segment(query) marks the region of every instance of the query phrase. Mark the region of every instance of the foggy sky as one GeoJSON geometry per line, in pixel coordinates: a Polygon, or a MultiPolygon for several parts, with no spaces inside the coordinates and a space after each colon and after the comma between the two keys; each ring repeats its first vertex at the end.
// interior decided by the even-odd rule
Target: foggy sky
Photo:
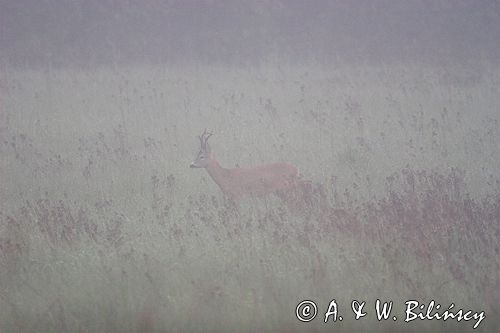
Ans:
{"type": "Polygon", "coordinates": [[[348,62],[366,64],[417,63],[445,64],[450,62],[469,63],[479,61],[496,61],[500,52],[500,3],[492,0],[425,0],[397,1],[393,0],[319,1],[280,0],[276,1],[164,1],[157,0],[139,1],[93,0],[82,1],[59,0],[0,0],[0,60],[3,64],[26,66],[84,66],[130,64],[206,64],[241,65],[276,62],[331,64],[348,62]]]}

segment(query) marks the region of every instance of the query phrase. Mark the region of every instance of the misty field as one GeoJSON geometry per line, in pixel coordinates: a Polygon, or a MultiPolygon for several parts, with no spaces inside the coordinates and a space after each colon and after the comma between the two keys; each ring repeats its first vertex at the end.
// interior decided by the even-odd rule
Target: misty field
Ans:
{"type": "Polygon", "coordinates": [[[436,301],[446,309],[451,302],[463,310],[485,311],[486,318],[475,331],[489,332],[500,325],[500,68],[486,65],[473,68],[397,66],[322,68],[269,65],[260,67],[121,67],[86,70],[37,70],[1,68],[0,89],[0,332],[434,332],[473,332],[474,321],[404,321],[405,300],[436,301]],[[281,161],[295,164],[314,185],[305,205],[292,210],[275,196],[246,200],[237,207],[226,199],[204,169],[188,169],[199,148],[198,136],[205,127],[214,131],[210,146],[224,167],[248,166],[281,161]],[[305,298],[317,302],[319,313],[314,322],[302,323],[295,316],[295,306],[305,298]],[[393,300],[397,320],[377,321],[372,307],[376,299],[393,300]],[[324,314],[331,299],[337,300],[343,321],[323,323],[324,314]],[[355,321],[350,306],[352,300],[367,301],[367,317],[355,321]]]}

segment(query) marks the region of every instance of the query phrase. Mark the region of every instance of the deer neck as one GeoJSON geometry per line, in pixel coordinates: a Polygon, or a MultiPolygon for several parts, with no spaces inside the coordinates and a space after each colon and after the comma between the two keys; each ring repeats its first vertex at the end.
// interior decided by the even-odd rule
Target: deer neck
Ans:
{"type": "Polygon", "coordinates": [[[206,168],[205,168],[210,176],[214,181],[221,189],[224,192],[226,192],[230,174],[230,170],[225,168],[221,167],[217,160],[213,158],[212,158],[206,168]]]}

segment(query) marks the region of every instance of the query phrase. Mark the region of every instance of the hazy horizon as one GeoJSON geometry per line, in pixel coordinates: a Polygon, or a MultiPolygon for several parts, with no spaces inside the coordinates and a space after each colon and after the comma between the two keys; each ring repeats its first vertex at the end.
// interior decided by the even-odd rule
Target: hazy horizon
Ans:
{"type": "Polygon", "coordinates": [[[3,64],[30,67],[80,67],[152,64],[187,64],[244,66],[267,63],[314,64],[324,65],[357,64],[363,65],[418,64],[444,65],[449,64],[472,65],[485,62],[498,62],[500,51],[500,4],[495,1],[448,1],[392,1],[388,0],[366,1],[248,1],[244,2],[226,1],[164,1],[154,0],[134,3],[108,0],[70,1],[51,0],[41,1],[4,1],[0,2],[0,60],[3,64]]]}

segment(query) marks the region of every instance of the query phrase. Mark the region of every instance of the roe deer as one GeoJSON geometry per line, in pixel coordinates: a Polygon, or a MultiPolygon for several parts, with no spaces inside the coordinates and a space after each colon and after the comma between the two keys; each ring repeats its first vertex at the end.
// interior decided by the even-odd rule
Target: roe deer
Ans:
{"type": "Polygon", "coordinates": [[[198,137],[200,141],[200,150],[196,158],[190,165],[191,168],[205,168],[210,176],[219,187],[225,195],[236,202],[245,197],[251,196],[260,197],[272,193],[282,197],[287,195],[290,191],[299,187],[303,189],[305,185],[310,183],[300,179],[299,171],[297,167],[286,163],[278,163],[268,164],[247,168],[234,168],[230,169],[221,167],[217,160],[213,156],[210,147],[207,141],[212,134],[207,132],[206,130],[198,137]]]}

